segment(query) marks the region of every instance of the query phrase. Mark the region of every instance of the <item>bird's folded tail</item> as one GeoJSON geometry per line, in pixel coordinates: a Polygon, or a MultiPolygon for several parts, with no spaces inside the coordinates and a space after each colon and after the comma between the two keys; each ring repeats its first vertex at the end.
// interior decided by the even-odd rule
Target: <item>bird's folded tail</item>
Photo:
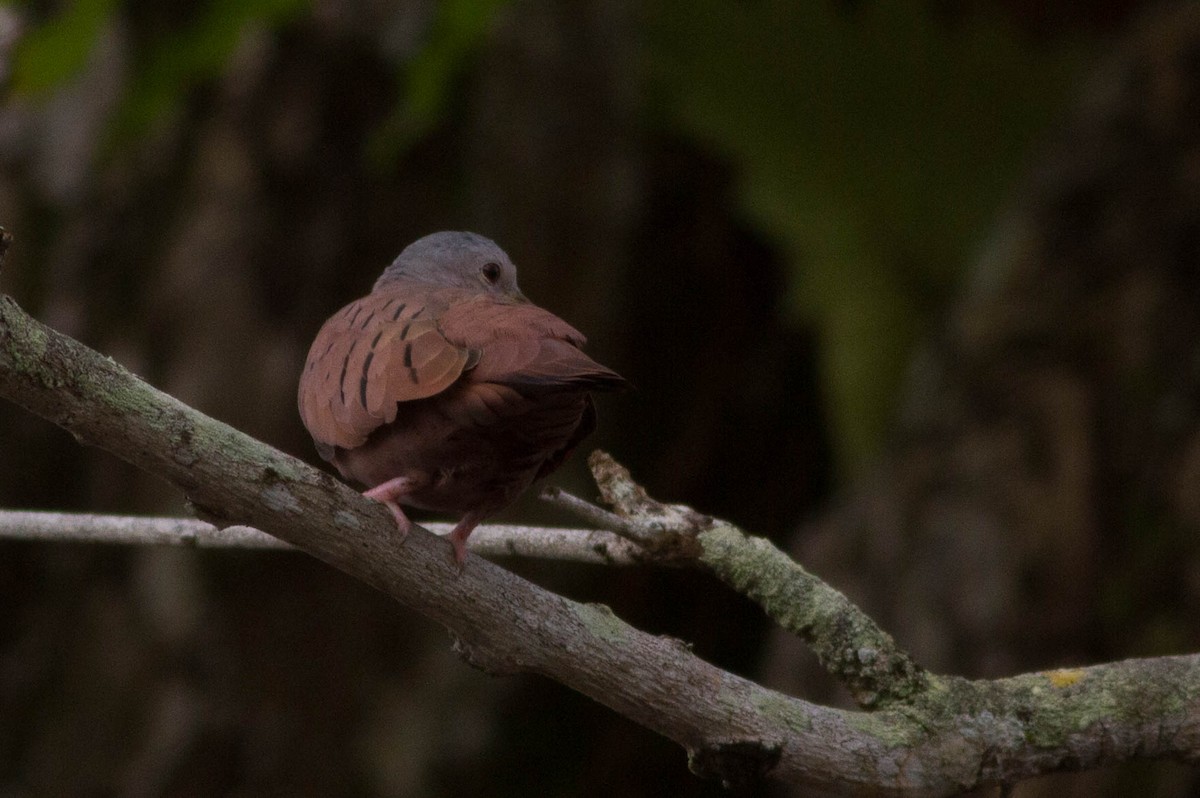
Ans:
{"type": "Polygon", "coordinates": [[[552,338],[499,340],[491,343],[471,374],[472,380],[509,386],[525,395],[564,390],[589,391],[612,391],[630,388],[629,383],[614,371],[596,362],[570,342],[552,338]]]}

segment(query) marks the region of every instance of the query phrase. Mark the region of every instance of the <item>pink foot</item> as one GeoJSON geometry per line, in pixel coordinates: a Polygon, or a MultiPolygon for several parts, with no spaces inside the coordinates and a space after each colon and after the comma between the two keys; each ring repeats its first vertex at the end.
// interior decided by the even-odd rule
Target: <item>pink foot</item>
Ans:
{"type": "Polygon", "coordinates": [[[396,521],[399,534],[399,540],[404,541],[411,529],[412,523],[402,509],[398,501],[409,493],[414,487],[414,480],[406,477],[398,477],[376,486],[364,492],[364,496],[384,504],[389,510],[396,521]]]}
{"type": "Polygon", "coordinates": [[[466,542],[471,533],[483,519],[482,515],[472,512],[462,517],[458,523],[448,536],[453,552],[453,560],[460,570],[463,568],[467,554],[466,547],[466,542]]]}

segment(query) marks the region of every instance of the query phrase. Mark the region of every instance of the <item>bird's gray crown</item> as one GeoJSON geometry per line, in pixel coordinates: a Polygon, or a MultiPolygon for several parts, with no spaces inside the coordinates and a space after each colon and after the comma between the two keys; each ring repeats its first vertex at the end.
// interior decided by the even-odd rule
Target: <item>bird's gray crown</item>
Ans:
{"type": "Polygon", "coordinates": [[[444,231],[427,235],[408,245],[385,270],[376,283],[376,288],[385,283],[400,279],[419,281],[441,286],[457,287],[474,290],[497,290],[518,295],[515,267],[506,253],[492,240],[477,234],[465,231],[444,231]],[[484,270],[490,263],[499,267],[498,277],[490,281],[486,279],[484,270]]]}

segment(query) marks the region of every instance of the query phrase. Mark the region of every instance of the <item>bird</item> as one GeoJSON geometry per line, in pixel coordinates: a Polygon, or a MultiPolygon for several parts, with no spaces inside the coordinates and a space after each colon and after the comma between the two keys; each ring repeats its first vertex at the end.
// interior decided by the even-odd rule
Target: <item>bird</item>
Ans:
{"type": "Polygon", "coordinates": [[[404,507],[457,515],[458,521],[448,537],[454,562],[462,569],[469,535],[482,521],[507,506],[532,483],[556,470],[597,424],[591,393],[625,389],[628,381],[582,352],[586,337],[552,313],[530,302],[519,290],[514,262],[493,240],[467,231],[444,231],[427,235],[408,245],[380,275],[369,294],[348,304],[323,323],[312,344],[298,384],[298,412],[321,457],[334,465],[343,477],[366,486],[365,496],[385,504],[395,519],[401,542],[412,527],[404,507]]]}

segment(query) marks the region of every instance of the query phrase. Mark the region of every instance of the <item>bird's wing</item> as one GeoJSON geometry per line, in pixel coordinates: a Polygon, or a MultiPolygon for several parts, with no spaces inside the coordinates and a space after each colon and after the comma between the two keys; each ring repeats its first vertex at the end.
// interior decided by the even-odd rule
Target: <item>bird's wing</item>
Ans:
{"type": "Polygon", "coordinates": [[[439,328],[438,317],[454,299],[435,292],[406,290],[393,284],[349,304],[326,322],[312,345],[299,383],[298,401],[301,417],[323,456],[332,456],[332,447],[351,448],[361,445],[374,430],[395,420],[398,403],[427,398],[447,390],[473,363],[479,354],[447,340],[439,328]]]}
{"type": "Polygon", "coordinates": [[[627,383],[620,375],[593,360],[579,349],[586,342],[583,335],[550,312],[531,304],[503,302],[484,297],[448,308],[438,321],[447,340],[464,348],[481,353],[478,362],[470,371],[469,380],[472,384],[488,383],[510,387],[527,396],[566,390],[576,392],[614,390],[626,387],[627,383]]]}
{"type": "Polygon", "coordinates": [[[549,312],[530,304],[481,297],[447,308],[438,321],[448,341],[478,354],[478,359],[465,374],[459,386],[439,408],[447,416],[484,427],[520,416],[522,437],[532,440],[561,441],[573,436],[573,431],[585,426],[583,414],[591,418],[589,391],[612,390],[627,386],[624,378],[591,359],[579,349],[585,339],[579,332],[549,312]]]}

